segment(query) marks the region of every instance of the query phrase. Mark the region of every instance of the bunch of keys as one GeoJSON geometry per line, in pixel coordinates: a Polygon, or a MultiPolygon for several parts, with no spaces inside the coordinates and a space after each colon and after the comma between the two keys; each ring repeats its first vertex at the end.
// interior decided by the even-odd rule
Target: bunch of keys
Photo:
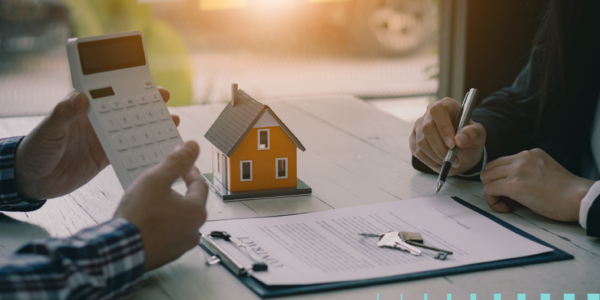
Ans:
{"type": "Polygon", "coordinates": [[[433,258],[445,261],[446,257],[454,252],[437,248],[422,244],[423,239],[419,233],[400,232],[394,231],[385,233],[380,234],[360,233],[358,234],[365,237],[378,237],[380,242],[376,243],[378,247],[383,247],[399,249],[408,252],[412,255],[419,256],[422,252],[418,247],[436,251],[438,251],[437,255],[433,258]]]}

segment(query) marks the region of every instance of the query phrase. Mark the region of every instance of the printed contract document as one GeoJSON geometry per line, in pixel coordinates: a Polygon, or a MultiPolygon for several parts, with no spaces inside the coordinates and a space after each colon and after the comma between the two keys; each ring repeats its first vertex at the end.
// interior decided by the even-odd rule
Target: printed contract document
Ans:
{"type": "MultiPolygon", "coordinates": [[[[552,249],[527,239],[507,229],[486,217],[464,206],[447,196],[439,196],[382,203],[289,216],[207,222],[199,231],[205,234],[214,231],[225,231],[235,237],[269,265],[268,271],[249,273],[253,277],[267,285],[291,285],[314,284],[368,279],[441,269],[534,255],[552,251],[552,249]],[[443,261],[434,259],[435,251],[424,249],[419,257],[400,250],[376,247],[378,238],[362,237],[357,233],[384,233],[390,231],[420,232],[425,244],[455,252],[443,261]]],[[[252,261],[243,250],[219,238],[215,238],[219,245],[245,265],[251,266],[252,261]]]]}

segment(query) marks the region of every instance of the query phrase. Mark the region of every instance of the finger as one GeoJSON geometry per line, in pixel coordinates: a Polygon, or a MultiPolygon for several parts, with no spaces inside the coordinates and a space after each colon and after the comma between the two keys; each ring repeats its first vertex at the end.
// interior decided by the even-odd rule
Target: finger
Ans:
{"type": "Polygon", "coordinates": [[[185,177],[190,171],[198,157],[200,151],[199,146],[195,141],[189,141],[179,145],[173,150],[154,168],[149,172],[148,176],[154,180],[153,184],[170,187],[175,180],[180,177],[185,177]]]}
{"type": "Polygon", "coordinates": [[[167,103],[170,99],[170,92],[166,89],[162,87],[159,86],[158,88],[159,92],[161,95],[164,102],[167,103]]]}
{"type": "Polygon", "coordinates": [[[512,169],[510,166],[501,166],[497,167],[484,170],[480,175],[481,180],[483,184],[489,183],[503,179],[507,178],[509,175],[512,169]]]}
{"type": "Polygon", "coordinates": [[[484,185],[484,196],[488,204],[493,210],[504,213],[508,213],[511,211],[511,207],[510,202],[506,200],[508,196],[505,192],[505,190],[510,183],[506,180],[498,180],[484,185]]]}
{"type": "Polygon", "coordinates": [[[84,114],[89,106],[89,102],[85,94],[73,90],[70,94],[65,97],[62,101],[57,104],[51,113],[38,128],[38,131],[42,133],[46,139],[55,140],[62,138],[66,133],[71,123],[84,114]]]}
{"type": "Polygon", "coordinates": [[[208,187],[198,168],[194,167],[192,169],[184,178],[188,189],[185,197],[189,200],[198,205],[204,208],[206,206],[206,202],[208,193],[208,187]]]}
{"type": "Polygon", "coordinates": [[[441,168],[441,164],[436,162],[426,155],[421,150],[417,150],[415,156],[416,157],[434,171],[438,173],[440,172],[441,168]]]}
{"type": "Polygon", "coordinates": [[[439,101],[434,105],[431,106],[429,110],[431,117],[434,121],[438,132],[440,137],[448,148],[453,148],[455,145],[454,137],[455,135],[455,129],[453,124],[452,119],[456,114],[457,107],[461,105],[453,99],[446,98],[439,101]]]}
{"type": "Polygon", "coordinates": [[[438,164],[442,165],[443,161],[443,158],[440,158],[435,152],[430,145],[428,140],[425,137],[417,142],[418,151],[420,150],[425,155],[438,164]]]}
{"type": "Polygon", "coordinates": [[[425,137],[428,142],[429,146],[435,154],[440,161],[442,161],[446,154],[448,148],[442,139],[439,132],[434,120],[429,117],[426,117],[423,123],[422,129],[425,137]]]}
{"type": "Polygon", "coordinates": [[[462,128],[458,133],[454,139],[457,146],[461,148],[472,147],[482,147],[485,143],[486,136],[486,132],[482,124],[476,123],[471,121],[470,124],[462,128]]]}
{"type": "Polygon", "coordinates": [[[180,123],[180,117],[177,115],[173,115],[175,114],[171,115],[172,118],[176,126],[178,127],[180,123]]]}
{"type": "Polygon", "coordinates": [[[515,159],[515,156],[513,155],[511,156],[507,156],[499,158],[486,164],[485,168],[486,170],[496,168],[502,166],[506,166],[512,164],[515,159]]]}

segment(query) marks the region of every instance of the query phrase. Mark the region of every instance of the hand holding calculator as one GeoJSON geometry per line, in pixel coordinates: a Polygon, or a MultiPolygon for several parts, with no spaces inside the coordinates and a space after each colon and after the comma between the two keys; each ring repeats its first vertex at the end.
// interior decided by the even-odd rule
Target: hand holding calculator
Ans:
{"type": "Polygon", "coordinates": [[[124,189],[125,189],[144,171],[159,163],[175,146],[183,141],[150,73],[142,33],[138,31],[92,37],[68,39],[67,49],[73,85],[76,90],[86,94],[90,102],[87,114],[100,142],[124,189]]]}

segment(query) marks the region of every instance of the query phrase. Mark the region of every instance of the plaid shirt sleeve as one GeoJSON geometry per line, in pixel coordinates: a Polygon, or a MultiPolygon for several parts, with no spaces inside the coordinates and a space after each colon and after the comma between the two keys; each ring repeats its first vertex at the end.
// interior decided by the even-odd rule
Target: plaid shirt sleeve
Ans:
{"type": "Polygon", "coordinates": [[[137,227],[126,220],[118,218],[82,231],[70,237],[62,239],[50,239],[34,241],[24,246],[12,255],[0,257],[0,299],[100,299],[113,298],[126,295],[133,291],[144,271],[144,252],[141,236],[137,227]]]}
{"type": "Polygon", "coordinates": [[[32,211],[38,209],[44,205],[45,201],[32,201],[30,202],[20,198],[17,193],[15,181],[14,162],[16,148],[23,138],[24,137],[12,137],[10,138],[0,139],[0,211],[22,211],[20,212],[32,211]]]}

